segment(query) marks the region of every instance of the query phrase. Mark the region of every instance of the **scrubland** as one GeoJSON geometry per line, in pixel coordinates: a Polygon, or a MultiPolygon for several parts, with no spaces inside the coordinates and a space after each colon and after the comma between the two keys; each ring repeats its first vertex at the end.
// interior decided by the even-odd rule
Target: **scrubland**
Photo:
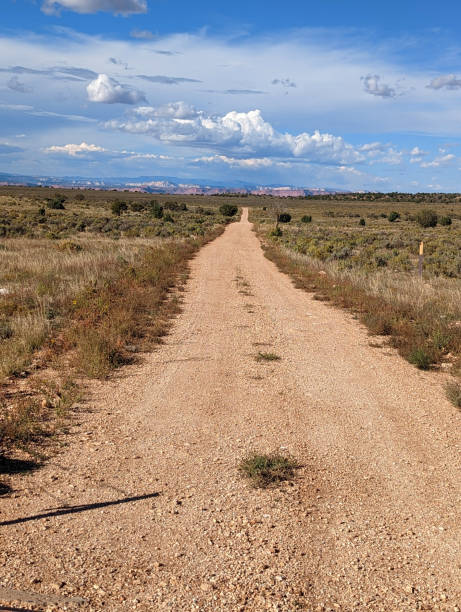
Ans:
{"type": "Polygon", "coordinates": [[[386,338],[406,359],[421,369],[440,368],[459,376],[461,369],[461,209],[459,203],[384,201],[372,202],[357,202],[313,199],[270,203],[252,209],[252,217],[265,244],[266,255],[277,263],[282,270],[292,275],[297,285],[314,293],[314,297],[349,309],[367,326],[371,333],[386,338]],[[420,241],[424,241],[424,257],[423,278],[417,273],[420,241]],[[277,214],[288,213],[291,221],[281,222],[275,230],[277,214]]]}
{"type": "Polygon", "coordinates": [[[147,349],[164,335],[170,318],[179,308],[181,285],[187,276],[187,262],[204,243],[219,234],[231,217],[223,215],[217,210],[223,201],[210,202],[212,206],[203,207],[191,197],[187,203],[168,197],[158,198],[144,194],[16,188],[2,188],[0,196],[0,451],[16,446],[32,449],[34,442],[47,436],[62,424],[64,414],[79,396],[83,377],[104,378],[115,368],[134,359],[137,352],[147,349]]]}

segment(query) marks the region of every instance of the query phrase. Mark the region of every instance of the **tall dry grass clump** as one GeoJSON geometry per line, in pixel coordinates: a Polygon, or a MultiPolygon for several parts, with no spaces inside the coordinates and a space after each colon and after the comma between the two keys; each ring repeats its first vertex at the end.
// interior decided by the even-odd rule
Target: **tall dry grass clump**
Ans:
{"type": "Polygon", "coordinates": [[[0,382],[25,370],[30,364],[33,355],[45,342],[50,335],[64,324],[68,317],[72,299],[90,286],[95,287],[111,280],[125,266],[134,264],[152,241],[139,239],[113,240],[99,238],[57,242],[41,239],[19,239],[5,240],[0,251],[0,382]]]}

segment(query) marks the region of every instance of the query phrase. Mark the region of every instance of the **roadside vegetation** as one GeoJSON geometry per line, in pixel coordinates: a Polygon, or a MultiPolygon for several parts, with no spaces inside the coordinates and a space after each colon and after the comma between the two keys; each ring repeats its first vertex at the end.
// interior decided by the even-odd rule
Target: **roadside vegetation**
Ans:
{"type": "Polygon", "coordinates": [[[43,441],[62,427],[70,408],[79,399],[84,378],[105,378],[118,366],[132,362],[138,352],[150,349],[166,332],[172,315],[178,312],[180,305],[180,289],[188,275],[188,262],[202,245],[219,234],[235,215],[222,214],[218,209],[219,201],[205,207],[192,200],[179,202],[170,198],[155,199],[146,194],[113,194],[109,192],[40,190],[21,188],[20,196],[13,188],[2,188],[0,192],[0,455],[16,447],[33,450],[37,441],[43,441]]]}
{"type": "Polygon", "coordinates": [[[354,202],[329,198],[276,202],[252,209],[250,218],[256,225],[263,242],[267,257],[292,276],[297,286],[314,293],[315,298],[351,310],[368,328],[372,334],[383,336],[411,363],[421,369],[440,367],[457,375],[461,374],[461,211],[455,201],[447,203],[429,202],[424,198],[419,202],[387,201],[384,206],[381,200],[371,203],[367,201],[354,202]],[[424,241],[424,257],[423,278],[418,275],[419,247],[424,241]],[[290,221],[282,223],[280,217],[281,212],[290,216],[290,221]]]}

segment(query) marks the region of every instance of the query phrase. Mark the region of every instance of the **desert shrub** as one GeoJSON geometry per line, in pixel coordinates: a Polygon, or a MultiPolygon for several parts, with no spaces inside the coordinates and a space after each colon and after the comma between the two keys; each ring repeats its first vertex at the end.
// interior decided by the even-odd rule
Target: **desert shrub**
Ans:
{"type": "Polygon", "coordinates": [[[238,211],[238,207],[234,205],[228,204],[224,204],[219,207],[219,212],[224,216],[231,217],[236,215],[238,211]]]}
{"type": "Polygon", "coordinates": [[[83,249],[82,245],[77,242],[75,242],[70,240],[66,240],[57,245],[57,248],[62,251],[75,252],[73,253],[79,252],[83,249]]]}
{"type": "Polygon", "coordinates": [[[289,213],[280,213],[278,217],[278,221],[282,223],[288,223],[290,222],[292,217],[291,216],[289,213]]]}
{"type": "Polygon", "coordinates": [[[4,321],[0,321],[0,340],[3,340],[11,338],[13,334],[13,331],[11,325],[8,321],[2,320],[4,321]]]}
{"type": "Polygon", "coordinates": [[[407,358],[407,360],[414,365],[419,369],[425,370],[429,369],[430,366],[433,361],[429,352],[426,348],[422,347],[417,347],[409,351],[407,358]]]}
{"type": "Polygon", "coordinates": [[[275,237],[281,237],[283,234],[282,229],[281,231],[280,227],[276,227],[270,232],[270,236],[275,237]]]}
{"type": "Polygon", "coordinates": [[[381,256],[376,256],[375,258],[375,262],[377,267],[386,267],[388,264],[388,260],[385,258],[381,256]]]}
{"type": "Polygon", "coordinates": [[[366,224],[366,222],[364,218],[360,218],[359,223],[360,226],[365,226],[366,224]]]}
{"type": "Polygon", "coordinates": [[[449,216],[442,216],[439,221],[440,225],[444,226],[448,226],[452,225],[452,218],[449,216]]]}
{"type": "Polygon", "coordinates": [[[111,210],[112,214],[116,216],[120,216],[123,212],[127,211],[128,208],[126,203],[122,201],[113,201],[111,205],[111,210]]]}
{"type": "Polygon", "coordinates": [[[156,200],[152,200],[149,204],[149,211],[151,215],[155,218],[160,219],[163,217],[163,207],[156,200]]]}
{"type": "Polygon", "coordinates": [[[130,207],[131,211],[136,212],[142,212],[144,209],[145,211],[145,205],[143,202],[139,201],[135,201],[130,203],[130,207]]]}
{"type": "Polygon", "coordinates": [[[172,201],[170,202],[165,202],[164,204],[164,208],[165,210],[176,211],[180,210],[180,206],[179,205],[177,202],[172,201]]]}
{"type": "Polygon", "coordinates": [[[164,215],[163,219],[165,222],[169,222],[174,223],[174,218],[170,215],[172,214],[166,213],[168,214],[164,215]]]}
{"type": "Polygon", "coordinates": [[[385,336],[392,334],[393,328],[391,316],[389,313],[381,311],[377,311],[365,313],[362,317],[362,322],[365,324],[372,334],[380,335],[385,336]]]}
{"type": "Polygon", "coordinates": [[[461,409],[461,384],[454,382],[450,382],[452,383],[447,383],[446,388],[445,386],[446,395],[449,400],[456,408],[461,409]]]}
{"type": "Polygon", "coordinates": [[[265,488],[283,481],[293,479],[295,474],[295,470],[300,467],[296,461],[291,457],[277,453],[267,454],[251,453],[242,460],[238,468],[240,473],[245,477],[249,479],[255,487],[265,488]]]}
{"type": "Polygon", "coordinates": [[[99,329],[92,329],[88,328],[80,331],[77,337],[76,346],[77,349],[76,360],[78,367],[84,374],[91,378],[105,378],[115,368],[123,363],[123,358],[115,340],[99,329]]]}
{"type": "Polygon", "coordinates": [[[396,211],[392,211],[388,216],[388,220],[391,222],[395,222],[396,220],[400,218],[400,213],[399,213],[396,211]]]}
{"type": "Polygon", "coordinates": [[[56,210],[65,210],[64,203],[67,199],[63,196],[59,196],[53,199],[47,199],[47,200],[46,204],[49,209],[56,210]]]}
{"type": "Polygon", "coordinates": [[[429,209],[423,209],[417,213],[416,218],[417,223],[422,227],[426,228],[431,227],[435,227],[438,221],[438,217],[436,213],[429,209]]]}
{"type": "Polygon", "coordinates": [[[301,222],[306,223],[311,223],[312,221],[312,216],[310,215],[305,215],[301,218],[301,222]]]}
{"type": "Polygon", "coordinates": [[[5,418],[0,423],[0,439],[4,443],[27,443],[34,439],[42,430],[39,407],[36,402],[24,399],[8,411],[5,418]]]}

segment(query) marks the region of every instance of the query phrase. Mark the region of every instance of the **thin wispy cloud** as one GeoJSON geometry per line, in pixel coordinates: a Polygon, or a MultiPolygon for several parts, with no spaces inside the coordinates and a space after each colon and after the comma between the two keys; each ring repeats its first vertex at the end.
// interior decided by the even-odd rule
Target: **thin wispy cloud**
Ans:
{"type": "Polygon", "coordinates": [[[431,80],[431,82],[426,86],[431,89],[437,90],[441,89],[456,90],[461,88],[461,79],[454,74],[449,74],[437,77],[431,80]]]}
{"type": "Polygon", "coordinates": [[[280,85],[285,88],[296,88],[297,86],[295,82],[294,82],[289,78],[285,78],[279,79],[281,78],[276,78],[271,81],[272,86],[273,85],[280,85]]]}
{"type": "Polygon", "coordinates": [[[112,57],[110,57],[109,60],[110,63],[114,65],[123,67],[126,70],[130,69],[129,68],[128,64],[125,62],[119,59],[112,57]]]}
{"type": "Polygon", "coordinates": [[[440,156],[429,162],[423,162],[419,165],[423,168],[430,168],[432,167],[437,168],[444,165],[448,164],[456,159],[456,156],[453,154],[446,154],[448,155],[440,156]]]}
{"type": "Polygon", "coordinates": [[[42,5],[42,12],[52,15],[59,14],[62,9],[84,14],[96,13],[101,11],[106,12],[110,12],[117,15],[127,15],[147,12],[147,4],[146,0],[45,0],[42,5]]]}
{"type": "Polygon", "coordinates": [[[9,155],[23,152],[24,150],[23,148],[3,143],[0,143],[0,155],[9,155]]]}
{"type": "Polygon", "coordinates": [[[267,92],[261,90],[245,89],[228,89],[221,92],[225,94],[236,95],[251,95],[255,94],[256,95],[267,94],[267,92]]]}
{"type": "Polygon", "coordinates": [[[12,77],[7,83],[7,87],[11,90],[20,93],[26,94],[30,93],[34,90],[33,89],[22,82],[16,77],[12,77]]]}
{"type": "Polygon", "coordinates": [[[82,123],[95,123],[97,120],[91,117],[82,115],[62,113],[43,110],[30,105],[10,104],[0,103],[0,110],[38,117],[56,118],[56,119],[82,123]]]}
{"type": "Polygon", "coordinates": [[[11,66],[13,67],[0,68],[0,73],[8,73],[17,75],[48,76],[54,77],[60,79],[68,77],[72,80],[86,80],[93,79],[99,75],[92,70],[85,68],[66,66],[55,66],[43,69],[37,69],[21,66],[11,66]]]}
{"type": "Polygon", "coordinates": [[[133,38],[143,40],[151,40],[155,37],[154,33],[148,30],[144,30],[135,29],[131,30],[130,35],[133,38]]]}
{"type": "Polygon", "coordinates": [[[177,85],[181,83],[201,83],[202,81],[192,78],[181,77],[177,77],[162,75],[152,75],[152,76],[140,74],[135,76],[139,78],[148,81],[152,83],[156,83],[170,85],[177,85]]]}

